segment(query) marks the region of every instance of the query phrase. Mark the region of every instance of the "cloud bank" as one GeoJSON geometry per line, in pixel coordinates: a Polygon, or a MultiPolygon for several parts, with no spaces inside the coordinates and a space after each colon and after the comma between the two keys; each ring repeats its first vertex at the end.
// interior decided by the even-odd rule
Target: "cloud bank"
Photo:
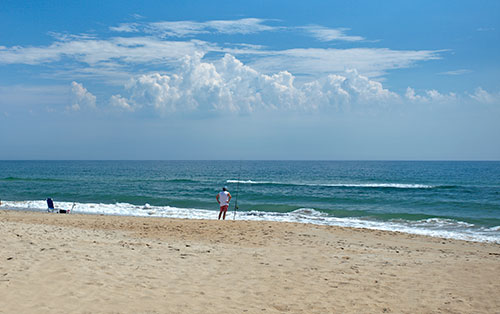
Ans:
{"type": "Polygon", "coordinates": [[[111,105],[130,111],[153,109],[163,114],[198,111],[211,112],[251,113],[257,111],[304,111],[344,109],[352,105],[377,105],[397,101],[399,96],[383,87],[381,83],[371,80],[354,70],[348,70],[342,75],[332,74],[321,80],[316,80],[303,84],[297,84],[293,75],[285,70],[271,75],[264,74],[246,65],[229,53],[222,58],[212,63],[202,61],[201,55],[186,57],[178,72],[172,75],[157,73],[142,75],[132,79],[125,85],[129,96],[115,95],[111,96],[111,105]]]}
{"type": "Polygon", "coordinates": [[[202,55],[186,56],[175,74],[164,74],[157,72],[142,75],[132,78],[125,86],[126,96],[119,94],[111,96],[110,102],[113,107],[132,112],[149,111],[163,115],[195,112],[212,113],[247,114],[255,112],[312,112],[365,111],[400,105],[404,102],[416,105],[429,104],[435,105],[471,102],[490,104],[500,101],[500,95],[491,94],[479,87],[474,93],[461,96],[454,93],[443,94],[435,90],[428,90],[418,93],[412,88],[408,87],[405,94],[401,96],[383,87],[381,83],[360,74],[355,70],[348,70],[340,74],[330,74],[324,78],[303,83],[298,83],[294,75],[286,71],[278,72],[270,75],[258,71],[229,54],[213,62],[203,61],[202,55]]]}

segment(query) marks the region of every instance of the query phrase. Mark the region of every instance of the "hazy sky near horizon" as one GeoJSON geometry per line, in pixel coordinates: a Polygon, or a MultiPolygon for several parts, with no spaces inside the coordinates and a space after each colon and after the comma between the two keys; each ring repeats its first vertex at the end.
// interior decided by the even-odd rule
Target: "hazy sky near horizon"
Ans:
{"type": "Polygon", "coordinates": [[[374,159],[429,160],[500,160],[500,1],[159,1],[4,1],[0,3],[0,159],[374,159]]]}

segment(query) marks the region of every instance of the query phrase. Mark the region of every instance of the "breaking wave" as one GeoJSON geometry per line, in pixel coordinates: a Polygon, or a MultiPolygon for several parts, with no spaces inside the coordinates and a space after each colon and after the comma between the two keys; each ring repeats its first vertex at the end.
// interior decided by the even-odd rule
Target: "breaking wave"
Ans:
{"type": "Polygon", "coordinates": [[[358,188],[384,188],[407,189],[427,189],[439,187],[445,187],[443,186],[436,186],[421,184],[390,183],[288,183],[282,182],[264,181],[242,180],[229,180],[225,181],[228,183],[251,184],[260,185],[301,186],[333,187],[358,188]]]}
{"type": "MultiPolygon", "coordinates": [[[[387,221],[382,221],[367,217],[336,217],[311,208],[300,208],[290,212],[269,212],[256,210],[248,211],[238,211],[236,216],[238,220],[249,220],[305,223],[324,225],[394,231],[406,233],[471,241],[500,243],[500,226],[488,227],[479,227],[470,223],[451,219],[431,218],[414,221],[402,219],[394,219],[387,221]]],[[[132,216],[142,216],[193,219],[208,219],[213,220],[217,219],[217,211],[211,210],[191,208],[183,208],[168,206],[153,206],[149,204],[139,205],[124,203],[105,204],[101,203],[86,203],[56,202],[56,208],[67,209],[73,208],[73,213],[86,214],[98,214],[132,216]]],[[[34,200],[30,201],[3,201],[0,209],[6,209],[40,211],[46,211],[47,207],[45,200],[34,200]]]]}

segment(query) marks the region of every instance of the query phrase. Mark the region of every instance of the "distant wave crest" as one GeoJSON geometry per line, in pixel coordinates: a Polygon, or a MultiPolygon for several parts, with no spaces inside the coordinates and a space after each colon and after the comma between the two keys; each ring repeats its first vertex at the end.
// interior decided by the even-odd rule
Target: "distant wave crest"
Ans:
{"type": "Polygon", "coordinates": [[[55,182],[62,181],[64,180],[52,178],[30,178],[16,177],[8,176],[10,177],[5,177],[0,179],[0,181],[25,181],[44,182],[55,182]]]}
{"type": "Polygon", "coordinates": [[[292,183],[265,181],[241,180],[227,180],[227,183],[251,184],[260,185],[277,185],[300,186],[306,186],[329,187],[352,188],[386,188],[409,189],[427,189],[439,187],[439,186],[420,184],[391,183],[292,183]]]}
{"type": "Polygon", "coordinates": [[[180,178],[176,179],[170,179],[166,180],[167,182],[178,183],[195,183],[199,182],[199,181],[191,179],[183,179],[180,178]]]}

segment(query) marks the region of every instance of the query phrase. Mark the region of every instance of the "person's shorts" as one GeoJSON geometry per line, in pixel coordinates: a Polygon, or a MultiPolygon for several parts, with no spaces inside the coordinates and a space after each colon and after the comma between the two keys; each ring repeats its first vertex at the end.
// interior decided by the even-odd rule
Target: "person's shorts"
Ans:
{"type": "Polygon", "coordinates": [[[228,205],[222,205],[224,206],[220,206],[220,211],[227,211],[228,209],[228,205]]]}

